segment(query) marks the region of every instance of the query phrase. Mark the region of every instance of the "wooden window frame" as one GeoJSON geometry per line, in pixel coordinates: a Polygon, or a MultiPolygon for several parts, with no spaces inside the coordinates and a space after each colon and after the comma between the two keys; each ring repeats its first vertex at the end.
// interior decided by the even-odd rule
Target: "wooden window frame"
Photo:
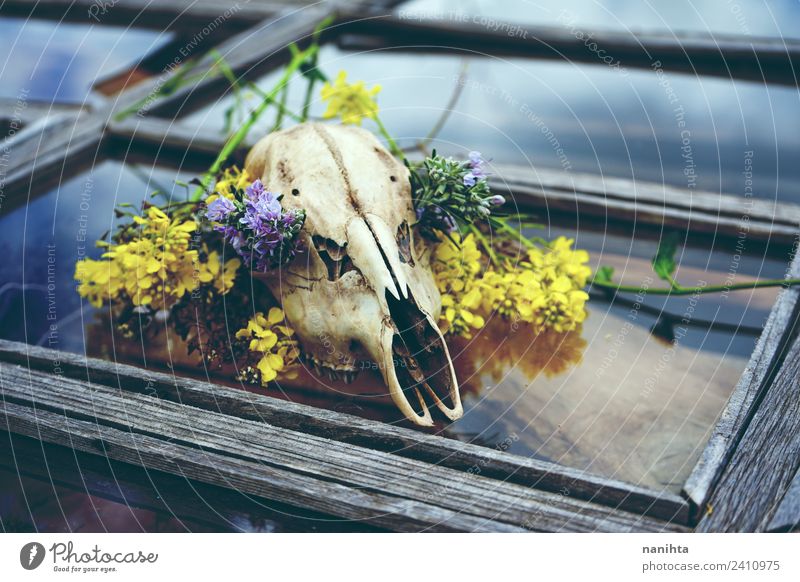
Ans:
{"type": "MultiPolygon", "coordinates": [[[[20,447],[56,449],[65,443],[86,459],[101,455],[122,467],[141,466],[165,475],[181,475],[221,493],[233,487],[250,497],[391,530],[520,531],[785,531],[800,528],[800,380],[800,341],[796,328],[800,311],[800,289],[782,289],[749,361],[680,495],[656,491],[562,466],[352,416],[163,373],[7,341],[0,341],[0,428],[14,434],[20,447]],[[230,436],[253,442],[237,448],[230,436]]],[[[44,120],[28,114],[25,128],[6,142],[11,156],[5,183],[6,209],[117,152],[212,158],[223,146],[223,138],[199,135],[185,126],[153,117],[177,117],[215,98],[226,86],[209,75],[156,102],[148,117],[115,120],[116,114],[154,91],[164,76],[143,81],[112,98],[93,94],[90,107],[38,109],[44,120]]],[[[470,49],[523,57],[595,62],[576,38],[552,27],[526,27],[526,43],[481,28],[401,19],[387,14],[397,0],[351,2],[347,11],[335,11],[336,3],[290,12],[282,3],[254,3],[236,19],[244,29],[215,47],[237,73],[253,79],[287,61],[289,42],[305,42],[323,16],[336,15],[337,21],[324,40],[350,47],[422,46],[428,51],[470,49]]],[[[621,179],[500,165],[494,181],[524,203],[596,216],[735,238],[741,215],[749,215],[749,237],[765,245],[797,246],[800,205],[697,192],[621,179]]],[[[797,86],[794,64],[800,62],[800,42],[734,37],[635,35],[607,32],[601,38],[627,67],[647,68],[658,59],[664,69],[706,75],[723,73],[729,77],[797,86]]],[[[185,31],[216,17],[230,3],[181,0],[159,3],[156,14],[146,0],[121,0],[104,23],[143,24],[185,31]]],[[[4,13],[59,19],[84,14],[93,0],[13,0],[4,2],[4,13]]],[[[800,259],[794,255],[787,275],[800,278],[800,259]]],[[[197,70],[208,70],[213,60],[201,57],[197,70]]],[[[236,152],[240,159],[251,143],[236,152]]]]}

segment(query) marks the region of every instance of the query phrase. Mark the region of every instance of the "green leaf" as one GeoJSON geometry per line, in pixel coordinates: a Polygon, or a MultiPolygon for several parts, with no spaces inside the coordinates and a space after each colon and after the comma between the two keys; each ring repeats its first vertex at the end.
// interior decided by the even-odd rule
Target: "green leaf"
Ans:
{"type": "Polygon", "coordinates": [[[599,266],[596,271],[593,278],[593,282],[601,284],[613,284],[614,268],[610,266],[604,265],[606,266],[599,266]]]}
{"type": "Polygon", "coordinates": [[[657,251],[652,260],[652,268],[659,278],[673,284],[673,275],[677,267],[675,256],[678,248],[679,236],[677,232],[670,232],[661,238],[657,251]]]}

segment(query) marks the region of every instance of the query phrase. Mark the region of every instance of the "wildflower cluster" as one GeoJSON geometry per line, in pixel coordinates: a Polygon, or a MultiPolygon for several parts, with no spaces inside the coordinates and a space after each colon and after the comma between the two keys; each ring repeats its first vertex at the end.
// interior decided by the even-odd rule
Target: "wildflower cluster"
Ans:
{"type": "Polygon", "coordinates": [[[206,199],[206,217],[212,222],[214,230],[223,233],[224,238],[252,269],[262,272],[277,268],[291,260],[297,252],[297,236],[305,221],[305,212],[301,210],[284,210],[281,206],[281,196],[267,191],[259,178],[251,183],[245,171],[231,170],[217,184],[216,193],[206,199]]]}
{"type": "Polygon", "coordinates": [[[79,294],[96,307],[117,301],[132,303],[135,307],[146,306],[156,311],[169,309],[188,292],[192,292],[202,284],[211,284],[219,294],[226,294],[232,286],[240,261],[232,259],[222,264],[218,252],[209,252],[205,246],[200,249],[192,248],[191,237],[198,225],[193,219],[185,220],[171,217],[157,207],[153,206],[148,208],[143,216],[133,216],[133,226],[122,230],[123,236],[117,242],[104,245],[108,247],[100,260],[86,259],[77,262],[75,272],[79,294]]]}
{"type": "Polygon", "coordinates": [[[444,327],[452,334],[469,338],[473,330],[482,327],[486,316],[494,312],[506,319],[528,323],[538,330],[551,329],[559,333],[575,329],[586,317],[585,304],[589,296],[583,289],[591,273],[587,264],[589,256],[585,251],[572,249],[573,240],[561,236],[545,247],[535,247],[528,250],[524,260],[516,263],[504,258],[500,267],[492,266],[482,269],[483,258],[471,233],[462,239],[456,234],[453,239],[443,237],[436,247],[432,264],[438,288],[442,294],[444,327]]]}
{"type": "Polygon", "coordinates": [[[473,235],[471,234],[462,239],[455,234],[461,244],[456,244],[452,240],[442,237],[442,242],[436,246],[433,257],[433,266],[436,283],[442,297],[442,322],[447,332],[470,339],[472,330],[483,328],[485,320],[478,312],[481,307],[482,299],[479,281],[482,268],[481,260],[482,256],[475,243],[473,235]]]}
{"type": "Polygon", "coordinates": [[[432,234],[436,230],[448,233],[454,232],[460,226],[472,225],[476,220],[486,220],[490,216],[492,207],[504,204],[504,198],[499,195],[492,195],[487,181],[486,162],[479,152],[470,152],[468,161],[461,162],[438,155],[434,150],[433,155],[424,160],[420,169],[411,169],[411,186],[419,225],[425,233],[432,234]]]}
{"type": "Polygon", "coordinates": [[[328,102],[327,110],[323,113],[323,119],[331,119],[339,116],[344,124],[354,124],[360,126],[364,118],[377,119],[378,107],[375,97],[381,90],[380,85],[376,85],[369,89],[365,88],[363,80],[353,84],[346,83],[346,71],[341,71],[333,84],[326,82],[321,89],[322,100],[328,102]]]}
{"type": "Polygon", "coordinates": [[[247,349],[257,362],[253,365],[246,366],[240,374],[241,379],[252,382],[260,382],[263,386],[276,379],[279,373],[293,374],[292,366],[297,360],[299,356],[299,349],[297,341],[293,337],[295,331],[286,325],[284,312],[280,308],[272,307],[266,316],[260,312],[256,313],[249,321],[246,327],[237,331],[235,338],[247,344],[247,349]]]}

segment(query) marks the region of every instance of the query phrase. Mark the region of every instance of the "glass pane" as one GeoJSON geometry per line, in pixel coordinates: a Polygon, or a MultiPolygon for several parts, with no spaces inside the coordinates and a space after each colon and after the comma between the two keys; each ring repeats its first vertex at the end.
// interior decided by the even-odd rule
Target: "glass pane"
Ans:
{"type": "Polygon", "coordinates": [[[394,12],[401,17],[414,18],[435,18],[454,21],[458,19],[480,25],[494,25],[493,21],[513,22],[521,24],[554,26],[563,25],[566,20],[587,30],[606,29],[639,31],[684,32],[709,32],[715,34],[737,34],[767,36],[794,36],[800,14],[797,4],[788,0],[773,2],[727,2],[723,4],[714,0],[678,0],[656,3],[626,0],[507,0],[501,3],[488,0],[414,0],[400,5],[394,12]]]}
{"type": "MultiPolygon", "coordinates": [[[[607,67],[518,59],[472,58],[466,61],[455,55],[414,55],[383,51],[352,53],[328,45],[321,51],[320,68],[331,77],[346,69],[349,79],[383,86],[378,98],[383,122],[402,145],[411,147],[431,131],[460,83],[463,91],[442,131],[430,145],[441,152],[462,155],[475,148],[494,161],[643,180],[691,189],[723,192],[774,200],[800,202],[800,167],[792,161],[800,154],[800,116],[796,115],[800,94],[793,88],[667,73],[661,78],[653,71],[616,71],[607,67]],[[746,189],[742,174],[745,170],[752,174],[751,189],[746,189]],[[458,79],[465,61],[469,63],[463,80],[458,79]]],[[[225,112],[234,102],[227,95],[215,103],[186,117],[187,124],[201,133],[221,132],[225,112]]],[[[303,83],[292,85],[288,105],[298,111],[303,99],[303,83]]],[[[257,83],[264,88],[272,88],[280,74],[272,72],[257,83]]],[[[273,120],[266,118],[254,135],[267,132],[273,120]]],[[[321,116],[325,105],[316,101],[311,113],[321,116]]],[[[258,99],[252,96],[247,107],[254,107],[258,99]]]]}
{"type": "Polygon", "coordinates": [[[172,33],[117,27],[95,26],[90,23],[81,24],[19,19],[0,17],[0,51],[7,63],[24,62],[24,66],[5,66],[0,73],[0,97],[16,98],[22,93],[27,100],[50,102],[84,103],[88,97],[90,88],[100,79],[134,65],[147,54],[153,52],[171,40],[172,33]]]}
{"type": "MultiPolygon", "coordinates": [[[[525,456],[540,458],[638,484],[678,491],[705,443],[709,431],[741,373],[776,295],[774,289],[665,300],[647,293],[637,308],[634,295],[612,301],[596,296],[589,302],[589,315],[581,330],[572,333],[532,335],[529,331],[514,331],[505,320],[495,320],[471,342],[456,340],[449,342],[462,388],[465,416],[455,423],[438,423],[436,433],[525,456]]],[[[304,369],[298,378],[265,388],[239,384],[231,370],[206,371],[173,333],[167,338],[162,325],[151,327],[145,343],[115,331],[113,340],[105,309],[95,310],[78,300],[73,279],[75,261],[82,256],[97,257],[103,251],[92,244],[120,220],[114,213],[114,206],[125,201],[137,206],[157,188],[181,200],[186,190],[173,181],[189,179],[198,172],[195,168],[174,169],[107,161],[23,206],[5,209],[0,221],[0,251],[6,259],[0,267],[0,335],[6,338],[204,378],[264,394],[389,422],[406,423],[389,399],[379,375],[367,365],[353,384],[323,379],[304,369]]],[[[593,223],[570,224],[553,219],[542,234],[550,239],[560,234],[576,238],[576,245],[590,251],[594,264],[610,264],[627,284],[657,287],[649,265],[657,234],[647,227],[638,232],[605,230],[593,223]]],[[[677,278],[685,285],[722,283],[734,273],[736,282],[751,277],[783,277],[787,257],[749,252],[740,257],[735,241],[701,239],[683,251],[677,278]]]]}

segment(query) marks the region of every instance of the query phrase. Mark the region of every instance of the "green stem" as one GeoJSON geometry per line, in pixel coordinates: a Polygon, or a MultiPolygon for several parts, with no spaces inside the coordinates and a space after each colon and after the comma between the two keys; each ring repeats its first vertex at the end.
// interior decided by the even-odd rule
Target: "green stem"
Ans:
{"type": "Polygon", "coordinates": [[[493,265],[499,266],[499,261],[495,252],[490,243],[483,234],[478,227],[471,223],[470,229],[486,251],[493,265]]]}
{"type": "MultiPolygon", "coordinates": [[[[310,109],[311,102],[315,85],[317,81],[317,75],[311,75],[308,79],[304,100],[301,112],[301,122],[307,121],[310,109]]],[[[315,55],[310,62],[310,67],[315,68],[317,64],[317,55],[315,55]]]]}
{"type": "Polygon", "coordinates": [[[392,137],[390,135],[381,121],[376,115],[374,118],[372,118],[377,125],[380,133],[386,140],[389,145],[391,153],[403,160],[406,159],[404,154],[392,137]]]}
{"type": "MultiPolygon", "coordinates": [[[[301,116],[294,112],[284,105],[279,101],[272,100],[272,104],[277,108],[286,116],[299,123],[302,122],[301,116]]],[[[264,91],[260,89],[257,85],[253,84],[249,84],[248,87],[263,99],[268,99],[268,94],[264,91]]]]}
{"type": "Polygon", "coordinates": [[[511,235],[519,242],[528,248],[536,248],[536,244],[527,238],[518,230],[510,226],[503,220],[492,217],[490,220],[492,225],[498,229],[511,235]]]}
{"type": "Polygon", "coordinates": [[[639,293],[655,295],[667,295],[678,296],[710,293],[770,287],[787,287],[800,285],[800,279],[770,279],[753,281],[728,285],[722,285],[686,287],[678,286],[671,288],[645,288],[641,286],[631,286],[593,280],[589,284],[615,293],[639,293]]]}
{"type": "Polygon", "coordinates": [[[220,171],[223,165],[245,139],[252,127],[263,113],[272,103],[278,94],[287,83],[290,78],[307,58],[316,54],[319,49],[319,45],[312,45],[307,49],[294,55],[285,70],[281,78],[256,109],[251,112],[250,119],[241,126],[238,131],[231,136],[209,169],[202,178],[199,185],[190,198],[191,201],[199,201],[202,197],[213,179],[220,171]]]}

